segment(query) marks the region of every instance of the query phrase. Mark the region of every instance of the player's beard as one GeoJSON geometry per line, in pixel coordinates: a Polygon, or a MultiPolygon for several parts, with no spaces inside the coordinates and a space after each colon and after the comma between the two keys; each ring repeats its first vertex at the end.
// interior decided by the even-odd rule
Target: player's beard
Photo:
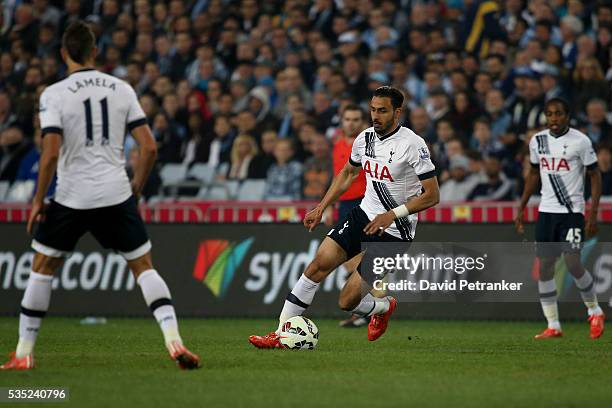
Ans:
{"type": "Polygon", "coordinates": [[[375,129],[377,133],[381,136],[383,136],[390,132],[392,130],[391,128],[393,125],[393,120],[390,121],[386,123],[381,123],[381,127],[377,130],[375,129]]]}

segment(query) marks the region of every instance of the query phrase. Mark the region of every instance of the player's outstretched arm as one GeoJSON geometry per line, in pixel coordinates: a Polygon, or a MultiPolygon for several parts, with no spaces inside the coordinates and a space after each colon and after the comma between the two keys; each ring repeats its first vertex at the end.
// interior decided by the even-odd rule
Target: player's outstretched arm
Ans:
{"type": "Polygon", "coordinates": [[[524,210],[530,198],[535,192],[539,184],[540,180],[540,172],[538,166],[532,164],[529,172],[526,178],[524,190],[521,199],[518,210],[518,213],[515,219],[515,225],[516,229],[519,234],[523,234],[524,232],[523,217],[524,219],[524,210]]]}
{"type": "Polygon", "coordinates": [[[335,203],[342,194],[347,191],[359,174],[360,168],[347,162],[341,171],[334,178],[329,188],[320,203],[312,210],[307,214],[303,222],[305,227],[311,231],[320,223],[323,213],[327,207],[335,203]]]}
{"type": "Polygon", "coordinates": [[[587,172],[590,178],[591,188],[591,203],[589,215],[586,221],[585,228],[585,234],[587,238],[589,238],[597,234],[597,218],[598,210],[602,189],[602,180],[601,173],[598,167],[594,166],[592,169],[588,169],[587,172]]]}
{"type": "Polygon", "coordinates": [[[434,206],[438,204],[440,200],[440,195],[438,182],[436,177],[432,177],[421,181],[422,186],[424,191],[421,195],[411,200],[405,204],[410,214],[416,213],[424,210],[434,206]]]}
{"type": "Polygon", "coordinates": [[[50,132],[45,134],[42,140],[42,151],[39,163],[39,170],[36,193],[32,201],[32,206],[30,215],[28,221],[27,230],[31,235],[34,222],[38,222],[43,214],[44,204],[44,200],[56,170],[62,142],[62,136],[58,133],[54,133],[50,132]]]}
{"type": "Polygon", "coordinates": [[[419,212],[434,206],[439,203],[439,187],[437,177],[432,177],[421,181],[424,192],[419,196],[400,206],[385,213],[377,215],[371,222],[366,225],[364,232],[369,235],[376,234],[382,235],[387,228],[398,218],[407,216],[411,214],[419,212]]]}
{"type": "Polygon", "coordinates": [[[137,166],[134,170],[134,176],[132,182],[132,189],[136,197],[139,198],[142,190],[154,165],[157,155],[157,148],[155,140],[148,125],[144,124],[133,129],[131,133],[134,139],[138,142],[140,159],[137,166]]]}

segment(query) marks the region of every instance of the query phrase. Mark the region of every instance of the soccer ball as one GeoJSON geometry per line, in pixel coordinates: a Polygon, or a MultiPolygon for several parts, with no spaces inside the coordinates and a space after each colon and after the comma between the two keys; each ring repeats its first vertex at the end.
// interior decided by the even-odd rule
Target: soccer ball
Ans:
{"type": "Polygon", "coordinates": [[[314,349],[318,341],[319,333],[317,326],[310,320],[302,316],[294,316],[286,321],[281,328],[280,337],[280,342],[284,348],[293,349],[314,349]]]}

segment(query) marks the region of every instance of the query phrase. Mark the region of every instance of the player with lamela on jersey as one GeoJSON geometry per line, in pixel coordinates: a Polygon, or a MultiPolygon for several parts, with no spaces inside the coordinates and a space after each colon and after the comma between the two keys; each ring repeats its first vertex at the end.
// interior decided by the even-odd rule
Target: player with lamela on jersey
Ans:
{"type": "MultiPolygon", "coordinates": [[[[319,247],[314,259],[308,266],[286,298],[280,316],[277,330],[263,336],[250,336],[249,341],[257,348],[282,348],[279,339],[279,333],[283,323],[292,317],[301,315],[311,303],[322,280],[340,265],[362,252],[361,244],[365,242],[404,242],[408,245],[414,239],[418,212],[436,205],[439,200],[439,189],[434,167],[425,141],[411,130],[399,125],[404,97],[400,91],[392,87],[384,86],[375,90],[370,103],[370,113],[373,125],[360,133],[354,141],[349,159],[340,173],[334,179],[326,194],[317,207],[307,214],[304,220],[305,227],[312,231],[320,221],[325,209],[334,203],[347,190],[363,167],[367,183],[365,195],[360,205],[356,207],[329,232],[319,247]]],[[[339,304],[342,309],[371,319],[368,328],[368,339],[373,342],[385,333],[390,317],[398,302],[392,297],[378,298],[369,293],[374,277],[373,271],[367,271],[361,266],[358,274],[352,273],[340,294],[339,304]]]]}
{"type": "Polygon", "coordinates": [[[557,306],[557,290],[554,278],[554,268],[558,257],[562,255],[569,271],[573,276],[582,298],[587,307],[590,325],[590,337],[594,339],[601,337],[604,330],[604,313],[598,304],[593,277],[582,265],[580,255],[581,244],[585,238],[595,235],[597,231],[597,214],[602,185],[596,155],[590,139],[584,134],[570,126],[570,108],[567,102],[559,98],[553,98],[546,103],[545,108],[548,129],[534,135],[529,144],[531,168],[526,181],[516,221],[517,231],[524,233],[523,220],[525,206],[541,181],[541,198],[535,236],[537,245],[536,250],[540,263],[538,287],[541,306],[549,326],[534,338],[541,339],[561,337],[562,333],[557,306]],[[585,169],[590,178],[592,191],[590,212],[585,224],[584,175],[585,169]]]}
{"type": "Polygon", "coordinates": [[[10,360],[0,368],[4,370],[21,370],[34,368],[33,350],[42,319],[49,308],[53,276],[65,257],[73,251],[80,237],[89,231],[102,246],[115,250],[122,254],[142,291],[145,300],[160,326],[169,355],[181,368],[191,369],[200,367],[200,359],[183,345],[169,289],[152,264],[151,245],[137,206],[137,200],[156,158],[156,144],[134,90],[125,82],[94,69],[96,51],[94,34],[85,23],[78,21],[71,24],[63,34],[61,55],[68,67],[68,77],[46,88],[41,96],[39,109],[43,140],[37,189],[27,227],[30,233],[35,222],[39,221],[31,244],[35,252],[32,268],[21,304],[18,345],[10,360]],[[141,158],[131,185],[125,170],[124,140],[127,129],[138,142],[141,158]],[[58,178],[55,198],[46,209],[43,201],[56,169],[58,178]]]}

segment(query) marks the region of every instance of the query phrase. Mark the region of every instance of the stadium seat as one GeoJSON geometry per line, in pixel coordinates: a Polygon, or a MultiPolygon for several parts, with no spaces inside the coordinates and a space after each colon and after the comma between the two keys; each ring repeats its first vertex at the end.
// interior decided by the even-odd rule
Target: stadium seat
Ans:
{"type": "Polygon", "coordinates": [[[146,200],[147,205],[152,205],[163,202],[163,196],[157,195],[153,195],[155,196],[151,196],[148,200],[146,200]]]}
{"type": "Polygon", "coordinates": [[[196,163],[191,167],[187,173],[187,177],[192,178],[199,180],[204,184],[210,184],[215,176],[215,169],[207,164],[200,163],[196,163]]]}
{"type": "Polygon", "coordinates": [[[237,196],[239,191],[240,186],[240,182],[236,180],[227,180],[229,181],[225,181],[225,184],[231,199],[236,199],[237,196]]]}
{"type": "Polygon", "coordinates": [[[209,200],[228,200],[230,197],[229,192],[227,188],[224,184],[215,184],[205,188],[205,194],[203,198],[209,200]]]}
{"type": "Polygon", "coordinates": [[[263,200],[264,196],[265,186],[265,180],[247,179],[241,184],[236,198],[240,201],[258,201],[263,200]]]}
{"type": "Polygon", "coordinates": [[[10,202],[29,202],[31,198],[35,188],[35,182],[32,180],[27,180],[25,181],[17,181],[13,183],[5,197],[5,201],[10,202]]]}
{"type": "Polygon", "coordinates": [[[196,197],[196,198],[206,200],[228,200],[235,199],[238,192],[239,182],[234,180],[228,181],[216,181],[211,183],[210,185],[201,187],[196,197]]]}
{"type": "Polygon", "coordinates": [[[164,186],[173,185],[179,183],[185,179],[187,172],[187,170],[185,166],[181,164],[168,163],[163,166],[160,172],[160,177],[162,178],[162,182],[164,186]]]}
{"type": "Polygon", "coordinates": [[[10,183],[7,181],[0,181],[0,201],[4,201],[5,198],[10,187],[10,183]]]}
{"type": "Polygon", "coordinates": [[[168,163],[163,166],[160,172],[160,176],[162,180],[162,193],[167,196],[176,197],[178,194],[179,187],[181,186],[181,183],[185,181],[187,170],[186,166],[180,164],[168,163]]]}

